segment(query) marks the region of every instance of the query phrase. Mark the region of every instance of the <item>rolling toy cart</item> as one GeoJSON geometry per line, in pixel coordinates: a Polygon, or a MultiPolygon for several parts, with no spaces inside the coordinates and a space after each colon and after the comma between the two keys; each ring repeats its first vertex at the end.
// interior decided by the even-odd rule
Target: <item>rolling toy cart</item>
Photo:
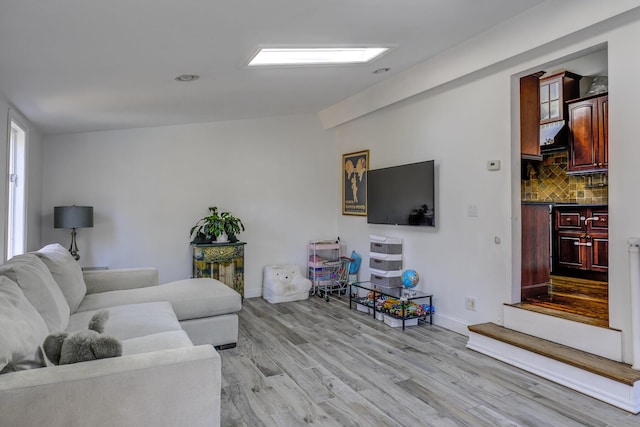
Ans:
{"type": "Polygon", "coordinates": [[[335,261],[326,261],[324,264],[325,279],[318,281],[318,286],[314,286],[316,295],[323,297],[328,303],[330,294],[336,292],[339,297],[346,294],[348,289],[348,281],[350,264],[353,260],[347,257],[341,257],[335,261]]]}

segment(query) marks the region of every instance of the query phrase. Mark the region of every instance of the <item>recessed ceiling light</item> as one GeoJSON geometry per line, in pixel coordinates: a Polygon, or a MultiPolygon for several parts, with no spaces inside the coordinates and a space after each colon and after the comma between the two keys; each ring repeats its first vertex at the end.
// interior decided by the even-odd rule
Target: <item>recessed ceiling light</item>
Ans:
{"type": "Polygon", "coordinates": [[[176,77],[175,80],[181,82],[189,82],[194,81],[199,79],[199,75],[191,74],[184,74],[176,77]]]}
{"type": "Polygon", "coordinates": [[[251,60],[248,65],[253,66],[296,65],[348,64],[353,63],[365,63],[370,62],[390,49],[386,47],[369,47],[365,48],[261,48],[251,60]]]}
{"type": "Polygon", "coordinates": [[[385,66],[385,68],[381,68],[377,69],[372,72],[374,74],[382,74],[387,72],[390,71],[390,68],[386,68],[385,66]]]}

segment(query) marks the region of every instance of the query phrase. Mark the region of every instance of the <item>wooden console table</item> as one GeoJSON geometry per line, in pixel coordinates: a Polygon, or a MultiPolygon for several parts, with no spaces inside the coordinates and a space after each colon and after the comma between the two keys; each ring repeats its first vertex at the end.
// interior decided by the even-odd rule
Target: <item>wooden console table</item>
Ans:
{"type": "Polygon", "coordinates": [[[193,251],[193,267],[192,277],[196,278],[205,277],[209,277],[219,280],[238,292],[244,298],[244,245],[247,244],[243,242],[227,243],[197,244],[191,244],[193,251]]]}

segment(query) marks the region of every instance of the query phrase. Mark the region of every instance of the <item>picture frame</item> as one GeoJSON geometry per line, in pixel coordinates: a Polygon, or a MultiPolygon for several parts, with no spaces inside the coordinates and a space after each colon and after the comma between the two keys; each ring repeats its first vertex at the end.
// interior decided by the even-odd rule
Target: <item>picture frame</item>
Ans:
{"type": "Polygon", "coordinates": [[[342,155],[342,214],[346,215],[367,216],[367,172],[369,169],[369,149],[351,153],[342,155]]]}

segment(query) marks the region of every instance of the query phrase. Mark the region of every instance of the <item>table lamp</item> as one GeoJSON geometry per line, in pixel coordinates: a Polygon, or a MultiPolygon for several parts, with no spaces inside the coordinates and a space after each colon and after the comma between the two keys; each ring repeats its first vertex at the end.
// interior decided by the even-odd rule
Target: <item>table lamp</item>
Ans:
{"type": "Polygon", "coordinates": [[[93,227],[93,207],[87,206],[74,206],[60,206],[54,207],[54,228],[61,228],[72,229],[72,240],[69,250],[71,254],[76,260],[80,260],[76,240],[76,228],[89,228],[93,227]]]}

